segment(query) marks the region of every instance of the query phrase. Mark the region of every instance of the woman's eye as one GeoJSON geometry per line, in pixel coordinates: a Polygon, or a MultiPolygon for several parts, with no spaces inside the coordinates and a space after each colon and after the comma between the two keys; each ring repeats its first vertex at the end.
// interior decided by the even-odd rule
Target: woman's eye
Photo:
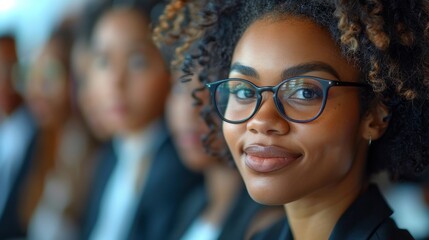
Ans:
{"type": "Polygon", "coordinates": [[[233,94],[239,99],[246,99],[255,98],[255,94],[256,95],[254,90],[249,88],[239,88],[241,89],[233,90],[233,94]]]}
{"type": "Polygon", "coordinates": [[[148,64],[148,63],[145,57],[141,54],[132,54],[129,59],[129,63],[128,63],[130,68],[133,69],[139,69],[146,68],[148,64]]]}
{"type": "Polygon", "coordinates": [[[292,94],[288,96],[288,99],[305,100],[313,100],[322,97],[322,94],[320,90],[319,89],[309,88],[300,88],[296,90],[292,93],[292,94]]]}

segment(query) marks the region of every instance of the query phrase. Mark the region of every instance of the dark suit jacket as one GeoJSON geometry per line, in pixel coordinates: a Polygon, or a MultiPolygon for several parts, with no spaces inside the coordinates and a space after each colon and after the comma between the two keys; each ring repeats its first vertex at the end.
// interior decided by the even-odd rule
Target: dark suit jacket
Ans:
{"type": "MultiPolygon", "coordinates": [[[[151,164],[149,172],[139,204],[135,219],[130,231],[128,239],[136,239],[157,240],[165,239],[169,231],[173,225],[175,216],[179,205],[188,192],[194,187],[202,182],[202,176],[191,172],[184,167],[180,160],[170,137],[167,137],[156,152],[151,164]]],[[[115,153],[111,141],[104,148],[100,156],[99,168],[96,173],[84,223],[82,234],[82,239],[87,239],[95,225],[99,214],[99,208],[106,185],[112,173],[118,158],[115,153]]]]}
{"type": "MultiPolygon", "coordinates": [[[[339,219],[334,228],[329,238],[329,240],[395,240],[402,240],[415,239],[405,230],[399,229],[390,217],[393,213],[381,194],[378,188],[374,185],[370,185],[368,189],[361,195],[354,202],[339,219]]],[[[275,239],[288,240],[292,240],[293,238],[287,219],[282,220],[269,228],[254,236],[251,240],[271,240],[275,239]]],[[[318,239],[316,235],[314,239],[318,239]]]]}
{"type": "MultiPolygon", "coordinates": [[[[232,205],[230,210],[226,217],[226,218],[221,227],[221,232],[218,238],[219,240],[244,239],[244,238],[255,215],[266,207],[263,206],[253,201],[248,194],[247,190],[243,185],[240,192],[232,205]]],[[[175,227],[170,235],[170,239],[173,240],[181,239],[197,218],[200,217],[202,212],[208,203],[208,198],[205,186],[202,185],[195,189],[187,198],[181,208],[175,227]]]]}
{"type": "MultiPolygon", "coordinates": [[[[37,147],[37,135],[36,130],[32,135],[28,146],[25,152],[23,161],[17,172],[17,176],[12,184],[11,189],[7,198],[3,213],[0,217],[0,239],[5,239],[22,238],[26,236],[26,230],[20,222],[19,215],[19,200],[21,196],[24,186],[26,180],[30,170],[35,163],[32,161],[34,153],[37,147]]],[[[29,122],[33,123],[33,120],[30,115],[27,109],[24,109],[25,113],[25,117],[27,117],[29,122]]]]}

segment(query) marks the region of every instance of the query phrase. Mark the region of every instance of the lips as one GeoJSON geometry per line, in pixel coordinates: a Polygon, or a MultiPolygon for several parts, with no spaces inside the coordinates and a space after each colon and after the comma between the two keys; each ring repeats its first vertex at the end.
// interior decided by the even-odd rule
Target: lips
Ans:
{"type": "Polygon", "coordinates": [[[272,172],[288,166],[303,155],[299,153],[295,153],[283,148],[275,146],[254,145],[250,145],[243,150],[245,154],[244,159],[246,166],[253,170],[257,172],[264,173],[272,172]]]}
{"type": "Polygon", "coordinates": [[[115,103],[107,106],[107,110],[108,114],[110,114],[111,117],[122,117],[126,115],[128,111],[128,110],[125,104],[119,103],[115,103]]]}

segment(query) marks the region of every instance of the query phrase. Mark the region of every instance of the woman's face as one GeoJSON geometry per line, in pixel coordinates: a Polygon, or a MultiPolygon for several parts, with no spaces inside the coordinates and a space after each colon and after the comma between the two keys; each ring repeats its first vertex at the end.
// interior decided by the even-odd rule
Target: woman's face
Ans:
{"type": "Polygon", "coordinates": [[[14,40],[8,40],[2,39],[0,42],[0,115],[5,114],[9,114],[15,110],[14,108],[19,104],[20,100],[19,96],[15,89],[13,85],[15,80],[13,72],[15,64],[18,62],[15,44],[14,40]]]}
{"type": "Polygon", "coordinates": [[[91,92],[97,95],[98,102],[96,106],[100,108],[101,119],[106,122],[105,126],[117,134],[129,133],[143,129],[150,123],[161,116],[164,111],[164,106],[170,86],[169,75],[159,51],[152,42],[148,22],[137,11],[126,9],[114,9],[104,15],[95,28],[92,45],[93,51],[93,58],[89,72],[88,86],[91,92]]]}
{"type": "MultiPolygon", "coordinates": [[[[359,89],[352,87],[334,87],[329,90],[328,99],[323,113],[314,121],[307,123],[293,123],[282,118],[277,111],[270,92],[264,92],[262,105],[254,117],[242,124],[223,123],[223,133],[239,170],[251,195],[256,201],[267,204],[285,204],[306,197],[316,196],[327,192],[331,193],[346,182],[359,181],[362,176],[365,154],[357,154],[366,151],[367,142],[362,136],[359,97],[359,89]]],[[[328,32],[308,20],[292,17],[280,20],[260,20],[250,25],[239,41],[233,55],[232,64],[237,66],[230,72],[229,77],[246,79],[259,86],[274,86],[283,80],[281,75],[287,73],[288,77],[307,75],[333,80],[358,82],[358,71],[343,58],[328,32]],[[334,71],[326,70],[331,67],[334,71]]]]}
{"type": "MultiPolygon", "coordinates": [[[[188,168],[198,171],[203,171],[214,164],[219,163],[218,159],[207,154],[202,144],[201,137],[209,131],[199,113],[201,108],[193,105],[194,101],[191,94],[193,89],[202,87],[198,85],[197,79],[192,79],[192,81],[184,83],[177,82],[173,87],[167,102],[167,120],[173,136],[174,141],[177,147],[182,159],[188,168]]],[[[203,91],[196,94],[202,101],[206,102],[209,96],[207,91],[203,91]]]]}
{"type": "Polygon", "coordinates": [[[34,62],[27,80],[26,87],[26,98],[30,108],[40,126],[45,127],[52,127],[63,123],[68,116],[70,109],[70,87],[67,70],[63,59],[61,59],[60,54],[61,49],[53,43],[48,43],[34,62]]]}

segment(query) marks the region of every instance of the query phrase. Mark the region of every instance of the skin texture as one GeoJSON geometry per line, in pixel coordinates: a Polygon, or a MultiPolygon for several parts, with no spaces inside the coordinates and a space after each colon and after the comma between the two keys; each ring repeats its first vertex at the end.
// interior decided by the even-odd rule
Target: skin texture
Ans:
{"type": "MultiPolygon", "coordinates": [[[[172,133],[173,139],[183,162],[189,169],[202,173],[205,177],[205,183],[208,196],[210,200],[208,205],[201,214],[204,219],[215,226],[220,226],[239,191],[242,182],[238,173],[235,169],[229,167],[219,159],[211,156],[206,153],[202,144],[201,136],[208,132],[207,126],[199,116],[200,107],[194,106],[191,94],[193,89],[198,87],[196,79],[192,79],[192,81],[184,83],[177,82],[173,87],[167,103],[167,120],[172,133]]],[[[209,98],[207,92],[200,92],[197,96],[205,101],[209,98]]],[[[180,72],[174,75],[176,75],[180,76],[180,72]]]]}
{"type": "Polygon", "coordinates": [[[15,42],[9,39],[0,40],[0,115],[4,114],[7,115],[11,114],[21,102],[21,98],[15,90],[13,86],[13,67],[17,62],[17,56],[15,42]]]}
{"type": "Polygon", "coordinates": [[[42,127],[58,127],[62,125],[69,115],[70,107],[70,88],[68,76],[68,72],[61,55],[62,48],[54,41],[48,43],[34,62],[26,85],[26,99],[31,110],[38,123],[42,127]]]}
{"type": "Polygon", "coordinates": [[[77,103],[88,126],[92,134],[96,139],[101,140],[109,139],[111,133],[102,118],[102,114],[100,114],[100,109],[97,104],[101,104],[97,96],[98,92],[96,88],[92,87],[88,78],[89,67],[92,59],[91,56],[89,43],[82,40],[77,40],[73,46],[72,53],[72,60],[73,72],[78,85],[77,92],[77,103]]]}
{"type": "Polygon", "coordinates": [[[100,118],[106,121],[104,125],[114,134],[126,135],[145,128],[150,123],[162,115],[170,87],[169,75],[159,51],[151,40],[148,22],[139,12],[125,8],[119,8],[108,11],[96,25],[92,43],[93,55],[89,76],[90,88],[96,89],[99,110],[100,118]]]}
{"type": "MultiPolygon", "coordinates": [[[[385,111],[380,107],[361,116],[359,101],[359,92],[357,88],[335,87],[330,89],[325,109],[320,117],[309,123],[301,124],[286,121],[278,114],[270,93],[264,93],[264,101],[258,112],[253,118],[242,124],[223,124],[223,133],[239,170],[250,194],[255,200],[264,204],[284,204],[295,239],[311,239],[311,236],[320,236],[320,239],[327,239],[337,220],[365,186],[364,169],[369,137],[373,140],[381,136],[386,126],[380,120],[385,111]],[[294,160],[284,167],[265,173],[255,171],[246,165],[246,158],[253,157],[246,154],[245,149],[250,146],[274,146],[294,155],[294,160]]],[[[274,86],[282,80],[281,75],[283,71],[297,65],[318,62],[331,66],[338,74],[333,74],[323,70],[315,70],[301,73],[298,75],[310,75],[333,80],[357,82],[359,74],[356,68],[343,58],[328,32],[308,20],[295,17],[286,17],[279,20],[265,19],[259,20],[250,25],[236,46],[231,64],[240,64],[254,69],[258,76],[249,76],[245,71],[233,70],[228,77],[236,77],[249,80],[260,86],[274,86]]]]}
{"type": "MultiPolygon", "coordinates": [[[[192,81],[184,83],[176,82],[173,87],[167,102],[167,119],[173,138],[183,162],[190,169],[203,173],[205,178],[205,185],[209,199],[209,203],[201,214],[204,220],[216,226],[220,227],[230,210],[231,206],[235,201],[237,196],[241,191],[242,185],[242,180],[236,169],[229,166],[219,158],[211,156],[206,153],[201,140],[201,136],[209,131],[206,125],[199,114],[201,107],[193,105],[194,101],[191,95],[193,89],[199,88],[197,79],[193,78],[192,81]]],[[[280,208],[267,208],[260,212],[250,226],[247,235],[249,237],[254,233],[266,227],[278,219],[283,214],[280,208]]],[[[196,92],[196,96],[205,103],[209,98],[208,91],[196,92]]],[[[179,79],[180,73],[176,72],[175,77],[179,79]]]]}
{"type": "MultiPolygon", "coordinates": [[[[201,108],[193,105],[194,100],[191,95],[193,89],[198,87],[197,82],[194,78],[191,82],[181,83],[179,82],[175,83],[169,96],[167,103],[167,118],[174,140],[182,159],[188,168],[197,171],[203,171],[213,165],[219,163],[219,159],[210,156],[206,153],[202,144],[201,137],[209,131],[206,125],[199,115],[201,108]]],[[[201,92],[197,95],[203,99],[208,99],[208,92],[201,92]]],[[[176,75],[180,76],[178,72],[176,75]]]]}

